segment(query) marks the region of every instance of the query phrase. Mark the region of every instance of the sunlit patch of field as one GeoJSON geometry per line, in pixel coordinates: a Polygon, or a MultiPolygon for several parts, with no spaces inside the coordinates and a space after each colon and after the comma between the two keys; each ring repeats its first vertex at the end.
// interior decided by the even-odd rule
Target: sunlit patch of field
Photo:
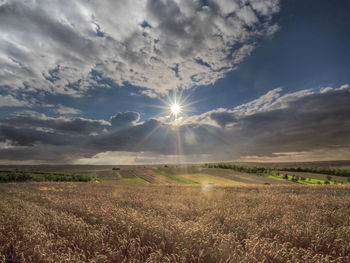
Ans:
{"type": "Polygon", "coordinates": [[[156,172],[151,169],[145,168],[136,168],[134,170],[137,177],[141,178],[146,181],[152,184],[174,184],[178,183],[176,181],[171,179],[156,172]]]}
{"type": "Polygon", "coordinates": [[[193,186],[138,184],[72,183],[8,183],[0,185],[0,262],[247,262],[350,262],[350,188],[346,186],[317,186],[299,185],[218,187],[210,185],[193,186]]]}
{"type": "Polygon", "coordinates": [[[244,183],[228,179],[222,177],[214,176],[208,174],[200,173],[192,173],[190,174],[183,174],[179,175],[179,177],[196,182],[202,185],[207,185],[226,186],[230,186],[247,185],[244,183]]]}
{"type": "Polygon", "coordinates": [[[39,187],[38,190],[43,191],[63,191],[63,189],[61,188],[54,187],[50,187],[42,186],[44,187],[39,187]]]}
{"type": "Polygon", "coordinates": [[[274,178],[271,178],[263,176],[259,176],[255,174],[251,174],[242,172],[238,172],[233,170],[228,169],[212,168],[205,168],[201,170],[204,173],[209,174],[216,177],[219,177],[234,181],[238,183],[247,184],[293,184],[292,182],[288,181],[278,180],[274,178]]]}

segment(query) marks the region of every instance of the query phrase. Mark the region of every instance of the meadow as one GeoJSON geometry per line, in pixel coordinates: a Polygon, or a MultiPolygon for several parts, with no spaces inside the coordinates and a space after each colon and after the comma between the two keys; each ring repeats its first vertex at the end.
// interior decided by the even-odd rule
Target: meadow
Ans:
{"type": "Polygon", "coordinates": [[[250,185],[226,187],[207,185],[168,185],[144,183],[52,182],[11,183],[0,184],[0,262],[350,262],[350,187],[345,185],[302,185],[298,184],[274,185],[250,185]]]}

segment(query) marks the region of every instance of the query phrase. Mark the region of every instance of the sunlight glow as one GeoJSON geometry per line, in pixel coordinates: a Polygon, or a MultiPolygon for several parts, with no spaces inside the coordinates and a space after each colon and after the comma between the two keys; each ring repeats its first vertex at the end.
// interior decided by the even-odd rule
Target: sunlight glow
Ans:
{"type": "Polygon", "coordinates": [[[172,114],[174,114],[176,116],[181,112],[181,108],[180,105],[175,102],[175,103],[171,105],[170,109],[172,114]]]}

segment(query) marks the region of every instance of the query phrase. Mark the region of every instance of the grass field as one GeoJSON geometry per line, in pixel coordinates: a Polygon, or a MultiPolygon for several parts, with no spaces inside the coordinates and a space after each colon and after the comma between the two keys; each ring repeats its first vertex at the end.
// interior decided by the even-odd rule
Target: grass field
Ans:
{"type": "Polygon", "coordinates": [[[9,183],[0,185],[0,262],[289,262],[350,262],[350,188],[346,186],[312,186],[292,184],[287,185],[216,187],[138,184],[71,183],[9,183]]]}

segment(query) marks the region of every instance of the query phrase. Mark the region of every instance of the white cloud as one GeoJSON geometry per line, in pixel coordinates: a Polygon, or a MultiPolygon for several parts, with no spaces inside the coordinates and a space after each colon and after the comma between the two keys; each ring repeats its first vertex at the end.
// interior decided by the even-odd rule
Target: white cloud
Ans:
{"type": "Polygon", "coordinates": [[[0,107],[24,107],[29,106],[31,105],[27,102],[22,100],[19,100],[11,95],[0,95],[0,107]]]}
{"type": "Polygon", "coordinates": [[[151,90],[145,90],[140,93],[143,95],[145,95],[151,98],[157,98],[158,96],[156,93],[151,90]]]}
{"type": "Polygon", "coordinates": [[[69,107],[59,104],[58,106],[57,104],[57,107],[53,109],[53,111],[59,114],[64,115],[73,115],[81,113],[81,111],[77,109],[69,107]]]}
{"type": "Polygon", "coordinates": [[[321,92],[322,94],[325,93],[335,90],[331,87],[324,87],[326,88],[321,88],[320,90],[320,94],[321,92]]]}
{"type": "Polygon", "coordinates": [[[210,125],[217,126],[230,126],[230,124],[235,123],[237,119],[263,112],[267,112],[275,110],[284,109],[288,107],[290,103],[294,102],[302,98],[315,94],[323,94],[329,92],[335,91],[348,90],[350,85],[344,83],[340,88],[334,89],[332,87],[322,88],[318,90],[314,89],[307,89],[281,95],[283,88],[276,88],[267,92],[267,93],[262,95],[258,98],[247,103],[237,106],[232,109],[220,108],[207,112],[203,113],[199,115],[194,115],[187,117],[183,118],[183,123],[197,123],[210,125]],[[220,116],[220,120],[215,118],[215,114],[216,115],[220,116]]]}
{"type": "Polygon", "coordinates": [[[91,86],[107,85],[99,82],[100,76],[91,74],[92,69],[122,86],[126,82],[133,85],[143,87],[153,91],[146,94],[153,96],[154,92],[162,94],[176,87],[189,88],[195,85],[210,85],[236,67],[253,49],[258,38],[272,34],[279,27],[271,22],[272,15],[279,11],[279,0],[260,1],[252,0],[244,2],[238,1],[209,1],[208,6],[201,6],[197,0],[163,0],[97,1],[69,0],[37,1],[8,0],[0,3],[0,84],[16,89],[24,89],[28,91],[43,90],[47,92],[80,96],[91,86]]]}
{"type": "Polygon", "coordinates": [[[342,85],[338,88],[334,89],[337,90],[349,90],[349,84],[345,84],[343,85],[342,85]]]}

